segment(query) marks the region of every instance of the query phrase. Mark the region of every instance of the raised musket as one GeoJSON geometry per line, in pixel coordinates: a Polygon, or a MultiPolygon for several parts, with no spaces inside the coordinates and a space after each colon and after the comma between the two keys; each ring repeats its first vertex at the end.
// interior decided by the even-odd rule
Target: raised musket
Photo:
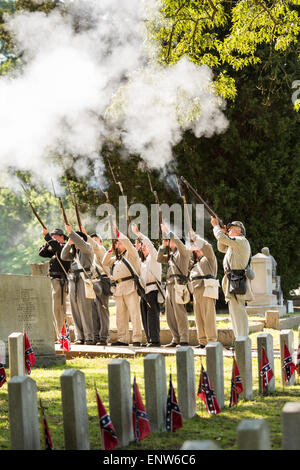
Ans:
{"type": "Polygon", "coordinates": [[[107,159],[111,174],[112,174],[113,180],[116,185],[119,186],[120,192],[123,198],[125,204],[126,212],[126,217],[127,231],[128,229],[130,220],[129,219],[128,211],[128,207],[126,198],[124,194],[123,187],[121,182],[116,180],[116,178],[110,162],[108,158],[107,159]]]}
{"type": "MultiPolygon", "coordinates": [[[[149,172],[147,170],[147,173],[150,189],[152,193],[154,196],[155,202],[157,206],[158,210],[159,220],[159,238],[161,244],[163,239],[163,234],[161,228],[161,224],[163,223],[162,212],[158,196],[157,191],[153,190],[153,189],[149,172]]],[[[170,257],[170,248],[169,239],[166,248],[166,253],[169,261],[170,257]]]]}
{"type": "Polygon", "coordinates": [[[28,199],[29,204],[33,213],[41,225],[44,229],[48,229],[47,228],[39,216],[31,201],[31,200],[30,196],[21,182],[20,183],[20,184],[24,192],[28,199]]]}
{"type": "Polygon", "coordinates": [[[65,210],[63,205],[62,198],[59,196],[57,197],[55,190],[55,188],[52,179],[51,179],[54,195],[54,196],[58,198],[59,202],[60,207],[64,221],[65,224],[68,225],[70,225],[69,224],[65,210]]]}
{"type": "Polygon", "coordinates": [[[82,233],[82,229],[83,225],[82,224],[77,201],[75,194],[72,194],[73,201],[76,214],[77,221],[78,223],[79,229],[82,233]]]}
{"type": "Polygon", "coordinates": [[[203,204],[211,216],[218,219],[219,223],[221,228],[226,228],[225,224],[223,222],[213,210],[207,203],[198,193],[183,176],[181,176],[181,180],[186,186],[194,196],[197,199],[203,204]]]}
{"type": "Polygon", "coordinates": [[[183,201],[184,215],[186,219],[189,232],[189,235],[193,232],[191,219],[190,220],[190,215],[188,211],[186,198],[185,193],[184,193],[177,176],[176,177],[176,181],[178,189],[178,191],[180,196],[183,201]]]}

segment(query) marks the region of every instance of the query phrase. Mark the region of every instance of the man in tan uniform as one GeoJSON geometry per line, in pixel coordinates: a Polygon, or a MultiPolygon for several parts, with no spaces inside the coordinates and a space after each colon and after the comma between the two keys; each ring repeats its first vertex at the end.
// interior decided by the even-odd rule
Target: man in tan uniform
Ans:
{"type": "Polygon", "coordinates": [[[142,328],[140,308],[140,302],[133,276],[123,260],[123,257],[128,262],[138,276],[140,275],[140,259],[137,251],[129,239],[115,227],[115,232],[116,238],[115,247],[119,253],[118,258],[112,250],[107,251],[103,259],[103,267],[110,267],[110,277],[115,283],[115,290],[114,295],[116,303],[116,317],[118,341],[113,343],[112,346],[128,346],[130,341],[129,332],[129,320],[131,319],[133,332],[132,337],[132,342],[133,346],[140,346],[142,339],[142,328]]]}
{"type": "Polygon", "coordinates": [[[212,217],[211,222],[213,229],[214,235],[218,242],[218,250],[225,254],[223,264],[225,275],[222,281],[222,287],[225,297],[226,302],[228,302],[229,313],[231,318],[234,335],[236,338],[240,336],[248,336],[249,332],[248,322],[248,318],[245,306],[245,301],[249,301],[253,299],[253,295],[249,278],[247,281],[247,287],[245,295],[231,294],[229,291],[229,281],[226,273],[228,269],[239,270],[243,270],[247,267],[251,253],[250,245],[246,237],[246,232],[243,223],[239,221],[235,221],[228,225],[228,234],[220,226],[217,218],[212,217]]]}
{"type": "Polygon", "coordinates": [[[187,312],[184,304],[177,303],[175,299],[175,283],[183,284],[187,282],[190,255],[184,244],[165,224],[161,224],[162,231],[170,240],[163,240],[163,244],[159,249],[157,257],[157,261],[163,264],[168,264],[168,268],[166,280],[166,294],[165,305],[167,322],[172,334],[172,341],[164,347],[175,347],[179,345],[184,346],[189,345],[189,330],[187,312]],[[166,250],[168,243],[170,247],[170,256],[169,260],[166,250]]]}
{"type": "Polygon", "coordinates": [[[194,309],[199,345],[195,347],[205,348],[208,342],[217,342],[216,316],[215,303],[218,296],[218,288],[219,282],[216,278],[217,272],[217,260],[212,245],[193,232],[191,230],[190,237],[192,242],[191,249],[194,258],[190,272],[190,278],[193,288],[194,309]]]}

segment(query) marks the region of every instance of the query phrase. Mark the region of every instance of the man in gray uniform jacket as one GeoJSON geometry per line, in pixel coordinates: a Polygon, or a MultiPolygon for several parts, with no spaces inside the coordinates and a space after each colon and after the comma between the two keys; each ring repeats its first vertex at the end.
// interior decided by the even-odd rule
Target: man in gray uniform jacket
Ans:
{"type": "Polygon", "coordinates": [[[251,254],[251,250],[249,242],[246,238],[246,231],[243,223],[239,221],[235,221],[228,225],[228,235],[220,226],[217,218],[212,217],[211,220],[214,235],[218,242],[217,246],[219,251],[225,254],[223,264],[225,275],[222,282],[222,287],[225,297],[226,302],[228,302],[229,313],[231,317],[234,335],[236,338],[240,336],[248,336],[249,332],[248,322],[248,318],[245,306],[245,301],[253,300],[253,293],[251,288],[250,279],[246,280],[246,293],[242,295],[230,293],[229,286],[229,281],[226,273],[230,270],[245,270],[248,264],[251,254]]]}
{"type": "Polygon", "coordinates": [[[94,344],[93,331],[92,304],[92,299],[86,297],[85,288],[83,278],[86,278],[86,273],[90,276],[90,271],[94,257],[94,252],[92,246],[87,242],[87,238],[85,234],[81,232],[74,232],[71,225],[66,225],[66,230],[69,236],[69,241],[64,247],[61,253],[61,259],[67,261],[71,261],[71,267],[69,272],[70,290],[70,299],[72,315],[75,329],[75,344],[85,344],[90,345],[94,344]]]}
{"type": "MultiPolygon", "coordinates": [[[[93,273],[95,278],[99,278],[99,282],[95,283],[96,296],[92,303],[92,308],[94,331],[94,340],[97,345],[107,345],[109,334],[109,293],[107,292],[109,284],[109,269],[104,267],[102,263],[106,250],[103,245],[102,239],[95,233],[90,236],[87,233],[87,242],[92,246],[94,253],[93,273]],[[99,289],[96,289],[97,285],[99,289]]],[[[86,233],[85,229],[82,228],[83,232],[86,233]]]]}
{"type": "Polygon", "coordinates": [[[163,264],[168,264],[168,268],[166,280],[166,296],[165,305],[167,322],[172,334],[172,341],[164,347],[175,347],[179,345],[184,346],[189,345],[189,330],[187,312],[184,304],[176,302],[176,293],[175,295],[176,284],[183,285],[187,283],[188,277],[188,271],[190,255],[184,244],[174,233],[170,231],[168,226],[161,224],[162,231],[170,240],[163,240],[163,244],[159,249],[157,257],[157,261],[163,264]],[[170,247],[170,257],[169,259],[166,249],[168,242],[170,247]]]}

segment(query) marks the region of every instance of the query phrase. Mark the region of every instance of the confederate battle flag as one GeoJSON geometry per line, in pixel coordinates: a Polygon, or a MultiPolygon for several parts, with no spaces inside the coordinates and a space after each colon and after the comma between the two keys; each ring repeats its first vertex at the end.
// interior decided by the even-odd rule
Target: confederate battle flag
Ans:
{"type": "Polygon", "coordinates": [[[30,375],[31,371],[35,361],[35,355],[28,338],[27,334],[24,331],[24,342],[25,348],[24,346],[25,352],[25,363],[27,374],[30,375]]]}
{"type": "Polygon", "coordinates": [[[98,413],[102,438],[102,443],[105,450],[113,450],[117,446],[119,442],[113,425],[109,415],[108,415],[96,389],[96,397],[97,401],[98,413]]]}
{"type": "Polygon", "coordinates": [[[40,407],[42,415],[42,420],[43,432],[44,438],[45,450],[53,450],[53,446],[52,442],[48,425],[44,412],[44,410],[40,400],[40,407]]]}
{"type": "Polygon", "coordinates": [[[202,365],[201,367],[201,371],[199,384],[198,391],[197,395],[204,401],[208,413],[212,414],[216,414],[220,413],[220,409],[213,389],[210,383],[210,381],[206,372],[203,367],[202,365]]]}
{"type": "Polygon", "coordinates": [[[300,341],[298,345],[297,358],[296,370],[298,374],[299,376],[300,374],[300,341]]]}
{"type": "Polygon", "coordinates": [[[4,367],[4,366],[1,362],[0,364],[0,389],[3,386],[6,381],[6,373],[4,367]]]}
{"type": "Polygon", "coordinates": [[[67,320],[66,318],[65,321],[62,327],[61,334],[60,332],[59,342],[61,345],[61,349],[68,352],[71,350],[71,343],[69,330],[67,320]]]}
{"type": "Polygon", "coordinates": [[[167,399],[166,420],[166,430],[174,432],[175,431],[183,426],[182,417],[177,401],[174,388],[173,389],[171,374],[170,375],[169,390],[167,399]]]}
{"type": "Polygon", "coordinates": [[[239,399],[239,395],[243,390],[242,380],[239,371],[237,363],[235,359],[233,361],[232,373],[231,388],[231,393],[229,407],[231,407],[238,404],[239,399]]]}
{"type": "Polygon", "coordinates": [[[148,417],[145,411],[145,409],[138,387],[136,383],[136,379],[134,376],[133,391],[133,396],[132,400],[133,404],[133,427],[135,442],[138,442],[147,437],[151,433],[148,417]]]}
{"type": "Polygon", "coordinates": [[[294,364],[292,356],[286,344],[284,344],[284,352],[283,367],[284,371],[285,379],[286,382],[290,380],[296,368],[295,364],[294,364]]]}
{"type": "Polygon", "coordinates": [[[273,371],[270,364],[269,360],[264,347],[262,345],[262,355],[260,367],[260,376],[262,377],[262,381],[263,389],[267,391],[268,385],[268,384],[274,375],[273,371]]]}

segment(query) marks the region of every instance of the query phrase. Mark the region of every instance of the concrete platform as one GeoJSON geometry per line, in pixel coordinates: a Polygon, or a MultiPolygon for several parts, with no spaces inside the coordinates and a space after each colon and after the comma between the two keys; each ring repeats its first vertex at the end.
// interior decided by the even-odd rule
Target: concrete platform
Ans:
{"type": "MultiPolygon", "coordinates": [[[[60,349],[60,345],[56,343],[55,347],[57,355],[64,354],[68,360],[78,357],[84,357],[88,358],[99,357],[111,357],[115,358],[119,357],[128,358],[134,358],[138,356],[145,356],[149,354],[158,353],[162,354],[165,356],[175,356],[176,354],[177,348],[152,347],[151,348],[145,347],[134,347],[130,346],[126,347],[100,346],[77,345],[71,344],[71,352],[64,352],[60,349]]],[[[193,348],[195,357],[200,356],[206,356],[206,349],[193,348]]],[[[226,357],[233,357],[233,352],[223,348],[223,355],[226,357]]],[[[257,358],[257,352],[256,348],[252,348],[252,356],[257,358]]],[[[274,357],[280,357],[280,351],[274,349],[274,357]]]]}

